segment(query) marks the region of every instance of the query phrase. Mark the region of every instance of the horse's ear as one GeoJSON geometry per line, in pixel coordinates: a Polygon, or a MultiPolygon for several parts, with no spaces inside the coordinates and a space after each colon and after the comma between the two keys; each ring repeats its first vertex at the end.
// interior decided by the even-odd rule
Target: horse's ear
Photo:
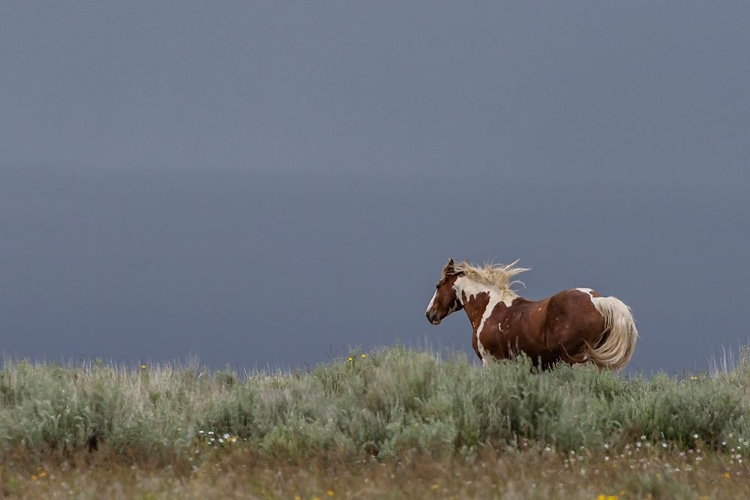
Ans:
{"type": "Polygon", "coordinates": [[[447,276],[451,275],[455,273],[454,261],[451,257],[445,266],[443,270],[443,276],[447,276]]]}

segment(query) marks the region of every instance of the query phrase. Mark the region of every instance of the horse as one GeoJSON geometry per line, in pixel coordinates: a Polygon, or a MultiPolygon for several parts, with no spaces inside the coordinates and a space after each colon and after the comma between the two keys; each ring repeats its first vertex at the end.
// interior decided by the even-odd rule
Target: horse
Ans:
{"type": "Polygon", "coordinates": [[[631,359],[639,335],[630,308],[616,297],[605,297],[590,288],[578,288],[565,290],[539,301],[528,300],[518,295],[512,288],[517,282],[512,278],[529,269],[516,267],[517,261],[507,265],[486,264],[483,268],[472,265],[467,261],[456,263],[451,258],[444,267],[426,311],[427,320],[434,325],[439,325],[443,319],[454,312],[464,309],[472,326],[472,347],[485,367],[491,359],[512,359],[523,353],[529,357],[535,367],[547,369],[562,361],[571,365],[592,362],[601,369],[621,370],[631,359]]]}

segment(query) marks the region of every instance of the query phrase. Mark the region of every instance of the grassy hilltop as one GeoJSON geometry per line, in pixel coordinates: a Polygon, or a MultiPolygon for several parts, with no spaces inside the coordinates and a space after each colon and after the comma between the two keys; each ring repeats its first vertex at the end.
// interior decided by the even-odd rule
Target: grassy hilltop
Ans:
{"type": "Polygon", "coordinates": [[[750,364],[745,354],[734,368],[717,373],[673,378],[666,375],[626,377],[588,367],[560,367],[552,372],[533,373],[527,360],[492,364],[487,370],[471,364],[464,356],[443,360],[431,353],[390,347],[378,353],[358,354],[304,372],[239,374],[228,371],[211,371],[195,366],[146,366],[134,370],[97,363],[75,367],[8,361],[0,372],[0,495],[34,498],[59,494],[81,498],[115,497],[188,498],[235,496],[266,498],[691,498],[738,498],[750,489],[750,467],[745,459],[750,447],[750,364]]]}

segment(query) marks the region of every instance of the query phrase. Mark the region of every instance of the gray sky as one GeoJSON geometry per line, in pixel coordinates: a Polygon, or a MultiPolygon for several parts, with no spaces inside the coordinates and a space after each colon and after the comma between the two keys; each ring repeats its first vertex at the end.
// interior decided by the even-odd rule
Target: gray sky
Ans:
{"type": "Polygon", "coordinates": [[[525,276],[523,295],[534,300],[573,286],[589,286],[631,304],[642,336],[630,368],[676,372],[705,368],[712,355],[750,342],[750,328],[743,316],[750,276],[750,170],[750,5],[746,2],[514,2],[180,2],[2,2],[0,10],[0,350],[7,356],[57,360],[99,357],[123,362],[181,360],[193,354],[212,366],[296,366],[324,361],[353,347],[430,344],[470,353],[470,325],[462,312],[434,328],[422,316],[446,258],[506,262],[518,258],[533,270],[525,276]]]}

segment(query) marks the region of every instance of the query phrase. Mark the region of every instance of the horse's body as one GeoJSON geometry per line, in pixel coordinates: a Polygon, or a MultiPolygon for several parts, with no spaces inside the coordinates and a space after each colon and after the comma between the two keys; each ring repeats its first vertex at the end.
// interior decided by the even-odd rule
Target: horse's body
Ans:
{"type": "Polygon", "coordinates": [[[513,277],[527,269],[512,267],[516,263],[506,266],[487,266],[478,269],[466,262],[455,264],[451,258],[443,270],[434,295],[426,312],[427,320],[436,325],[453,312],[464,308],[472,326],[472,345],[478,357],[487,365],[489,356],[504,360],[525,352],[534,364],[547,368],[561,361],[571,364],[592,362],[602,368],[620,369],[626,365],[632,356],[638,335],[629,307],[615,297],[604,297],[588,288],[566,290],[540,301],[531,301],[519,296],[511,289],[513,277]]]}

